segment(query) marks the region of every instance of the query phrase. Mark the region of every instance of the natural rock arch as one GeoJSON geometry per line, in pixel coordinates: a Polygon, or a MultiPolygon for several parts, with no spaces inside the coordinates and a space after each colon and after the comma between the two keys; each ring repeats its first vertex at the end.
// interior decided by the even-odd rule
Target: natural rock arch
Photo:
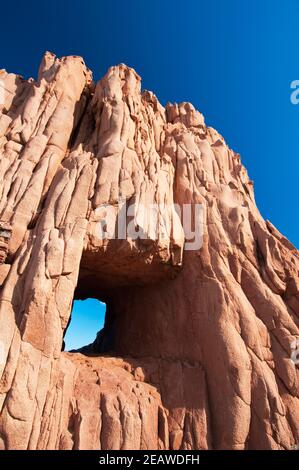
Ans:
{"type": "Polygon", "coordinates": [[[105,77],[95,85],[81,58],[73,57],[59,59],[47,52],[41,65],[37,83],[2,71],[0,77],[6,91],[0,119],[0,173],[1,177],[0,230],[1,267],[0,336],[3,352],[0,367],[1,445],[8,449],[212,449],[288,449],[298,442],[298,370],[291,359],[292,345],[298,336],[299,292],[299,253],[268,221],[263,220],[255,205],[252,185],[238,155],[228,148],[220,134],[205,125],[202,115],[188,103],[162,107],[151,92],[141,92],[139,75],[124,65],[110,68],[105,77]],[[135,203],[135,224],[139,225],[140,209],[155,204],[203,204],[206,218],[202,247],[196,250],[184,251],[184,234],[180,218],[171,210],[165,218],[171,238],[154,237],[150,217],[143,227],[148,239],[100,239],[97,231],[103,216],[102,209],[108,206],[119,210],[119,200],[135,203]],[[115,328],[113,355],[89,356],[61,352],[63,332],[67,325],[73,297],[96,296],[107,303],[107,318],[115,328]]]}

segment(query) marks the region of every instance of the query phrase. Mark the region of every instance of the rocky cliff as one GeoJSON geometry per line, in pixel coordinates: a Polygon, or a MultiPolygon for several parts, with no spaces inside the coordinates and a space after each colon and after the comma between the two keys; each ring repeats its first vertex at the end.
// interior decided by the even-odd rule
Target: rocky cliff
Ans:
{"type": "Polygon", "coordinates": [[[202,115],[189,103],[161,106],[154,94],[141,90],[141,81],[135,71],[124,65],[111,67],[103,79],[96,83],[80,57],[57,58],[46,52],[36,82],[1,70],[0,138],[0,444],[2,449],[290,449],[299,442],[299,393],[296,349],[299,333],[299,253],[268,221],[264,221],[255,204],[252,184],[237,154],[232,151],[218,132],[206,126],[202,115]],[[87,354],[62,352],[63,337],[69,322],[73,300],[94,297],[107,303],[106,321],[99,347],[87,354]],[[191,207],[191,222],[201,233],[200,244],[193,243],[188,239],[179,208],[191,207]],[[202,207],[201,223],[196,225],[194,209],[202,207]],[[121,215],[127,202],[132,208],[131,214],[121,215]],[[131,223],[131,231],[125,233],[119,225],[120,218],[125,228],[131,223]],[[151,206],[158,208],[154,218],[151,206]]]}

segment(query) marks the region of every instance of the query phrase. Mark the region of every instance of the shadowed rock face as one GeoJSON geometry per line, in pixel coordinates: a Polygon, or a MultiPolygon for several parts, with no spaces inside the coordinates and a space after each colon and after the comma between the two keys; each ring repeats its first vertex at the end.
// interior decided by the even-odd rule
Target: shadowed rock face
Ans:
{"type": "Polygon", "coordinates": [[[228,148],[220,134],[205,125],[203,117],[189,103],[161,106],[152,92],[141,92],[139,75],[124,65],[110,68],[105,77],[96,85],[80,57],[57,58],[48,52],[41,63],[38,82],[0,71],[0,85],[4,90],[4,104],[0,105],[0,354],[0,443],[2,448],[12,449],[289,449],[299,442],[298,368],[291,358],[299,331],[299,253],[268,221],[264,221],[255,205],[252,185],[238,155],[228,148]],[[96,297],[107,303],[106,327],[91,355],[61,352],[63,336],[69,320],[73,298],[96,297]],[[205,216],[203,245],[194,250],[183,250],[187,243],[179,214],[171,209],[155,224],[148,209],[153,203],[167,207],[202,204],[205,216]],[[134,204],[130,220],[136,231],[142,229],[143,237],[102,238],[99,227],[113,229],[117,223],[123,201],[134,204]],[[167,226],[169,237],[163,237],[163,223],[167,226]],[[104,345],[106,354],[95,354],[104,345]]]}

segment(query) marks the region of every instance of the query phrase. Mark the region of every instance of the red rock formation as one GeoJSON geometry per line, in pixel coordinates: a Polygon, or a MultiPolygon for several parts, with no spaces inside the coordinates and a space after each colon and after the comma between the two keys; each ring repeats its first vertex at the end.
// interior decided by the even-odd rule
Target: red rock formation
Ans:
{"type": "Polygon", "coordinates": [[[238,155],[228,148],[220,134],[205,125],[203,117],[189,103],[161,106],[152,92],[141,92],[139,75],[124,65],[110,68],[105,77],[95,85],[81,57],[58,58],[47,52],[40,67],[38,82],[0,71],[0,84],[4,90],[4,102],[0,107],[0,191],[0,341],[0,442],[3,449],[288,449],[299,442],[298,368],[291,357],[299,331],[299,253],[268,221],[264,221],[255,205],[252,185],[238,155]],[[96,297],[107,303],[105,335],[111,335],[113,350],[103,356],[61,352],[63,335],[69,321],[73,298],[96,297]],[[172,204],[203,204],[205,219],[202,247],[187,250],[181,220],[172,204]],[[141,227],[144,237],[104,238],[99,235],[99,226],[112,230],[117,224],[119,205],[125,201],[135,202],[133,217],[129,218],[138,234],[141,227]],[[153,204],[165,205],[170,210],[155,225],[149,207],[153,204]],[[171,237],[163,236],[163,222],[171,237]]]}

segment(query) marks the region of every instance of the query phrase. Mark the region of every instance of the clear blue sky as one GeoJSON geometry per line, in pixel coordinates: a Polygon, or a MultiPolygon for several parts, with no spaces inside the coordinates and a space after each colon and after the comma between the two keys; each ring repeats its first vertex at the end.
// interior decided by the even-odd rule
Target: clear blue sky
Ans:
{"type": "Polygon", "coordinates": [[[191,101],[205,116],[207,123],[221,132],[230,146],[240,153],[254,183],[257,202],[264,217],[269,220],[299,248],[298,193],[299,155],[299,105],[295,106],[290,103],[290,83],[299,78],[299,0],[125,0],[54,0],[47,2],[32,0],[28,2],[16,0],[1,4],[0,55],[0,67],[27,76],[36,76],[39,62],[44,51],[49,50],[60,56],[70,54],[82,55],[98,80],[111,65],[123,62],[135,68],[143,79],[143,88],[153,90],[163,105],[168,101],[191,101]]]}
{"type": "Polygon", "coordinates": [[[75,300],[73,306],[71,322],[68,328],[64,339],[65,341],[65,349],[67,350],[76,349],[89,344],[95,340],[96,334],[103,327],[106,309],[106,305],[98,300],[89,298],[83,301],[81,300],[75,300]]]}

